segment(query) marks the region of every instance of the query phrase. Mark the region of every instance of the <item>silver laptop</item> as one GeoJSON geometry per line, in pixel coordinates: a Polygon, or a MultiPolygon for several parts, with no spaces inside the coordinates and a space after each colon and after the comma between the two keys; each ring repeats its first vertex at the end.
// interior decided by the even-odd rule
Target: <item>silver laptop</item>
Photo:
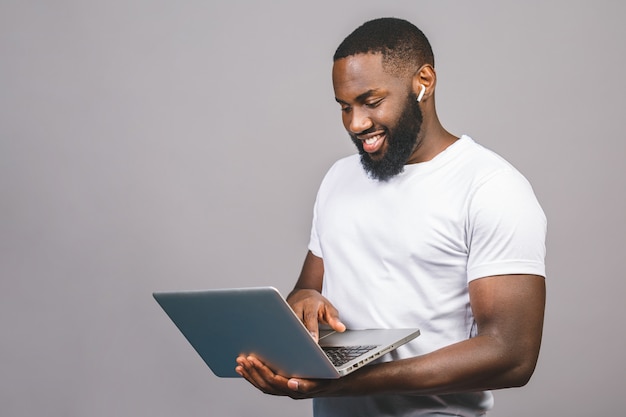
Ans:
{"type": "Polygon", "coordinates": [[[327,330],[321,331],[318,345],[303,324],[277,290],[272,287],[165,292],[156,292],[152,295],[213,372],[218,377],[240,377],[235,371],[237,357],[241,354],[254,354],[278,374],[288,377],[315,378],[338,378],[359,368],[417,337],[420,333],[418,329],[347,330],[342,333],[327,330]]]}

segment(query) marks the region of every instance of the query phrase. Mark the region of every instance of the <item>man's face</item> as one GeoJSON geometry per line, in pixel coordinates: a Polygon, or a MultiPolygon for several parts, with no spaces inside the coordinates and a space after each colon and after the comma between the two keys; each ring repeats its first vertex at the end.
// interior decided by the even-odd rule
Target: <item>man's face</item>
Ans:
{"type": "Polygon", "coordinates": [[[333,67],[333,82],[336,99],[341,104],[343,124],[359,151],[364,168],[372,178],[385,181],[401,172],[404,166],[415,149],[422,119],[422,114],[411,87],[411,79],[394,76],[383,71],[381,54],[359,54],[337,60],[333,67]]]}

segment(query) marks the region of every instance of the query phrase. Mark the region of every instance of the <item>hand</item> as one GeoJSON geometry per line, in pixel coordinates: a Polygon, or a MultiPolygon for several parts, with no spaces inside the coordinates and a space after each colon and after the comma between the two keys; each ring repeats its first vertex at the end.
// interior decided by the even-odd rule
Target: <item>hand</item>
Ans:
{"type": "Polygon", "coordinates": [[[340,321],[337,309],[324,297],[317,290],[307,289],[295,289],[289,296],[287,300],[296,314],[300,318],[315,340],[319,341],[319,323],[328,324],[334,331],[342,332],[346,330],[346,326],[340,321]]]}
{"type": "Polygon", "coordinates": [[[288,396],[294,399],[312,398],[323,393],[327,393],[332,384],[339,380],[310,380],[295,378],[287,378],[276,374],[256,357],[251,355],[241,355],[236,359],[237,363],[236,372],[261,391],[266,394],[284,396],[288,396]]]}

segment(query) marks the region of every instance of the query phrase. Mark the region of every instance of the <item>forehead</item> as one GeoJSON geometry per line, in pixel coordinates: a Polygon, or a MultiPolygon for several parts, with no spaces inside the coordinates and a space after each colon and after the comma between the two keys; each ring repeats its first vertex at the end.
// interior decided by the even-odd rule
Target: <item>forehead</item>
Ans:
{"type": "Polygon", "coordinates": [[[394,90],[399,88],[404,90],[410,84],[410,80],[392,75],[383,69],[382,60],[382,54],[378,53],[369,53],[365,54],[358,54],[339,59],[334,62],[332,74],[333,85],[337,99],[344,99],[348,100],[370,90],[394,90]]]}

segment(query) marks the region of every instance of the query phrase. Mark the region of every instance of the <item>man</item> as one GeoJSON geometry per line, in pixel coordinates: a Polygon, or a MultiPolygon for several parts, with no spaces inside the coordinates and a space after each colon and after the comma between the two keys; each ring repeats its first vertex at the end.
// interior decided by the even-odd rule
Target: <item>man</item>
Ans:
{"type": "Polygon", "coordinates": [[[465,135],[457,138],[443,128],[436,114],[434,58],[428,40],[418,28],[403,20],[387,18],[367,22],[347,37],[335,52],[332,76],[336,101],[340,104],[344,125],[360,153],[340,160],[329,170],[318,191],[309,248],[300,277],[287,300],[316,338],[320,321],[339,331],[349,328],[419,327],[423,335],[378,362],[337,380],[306,380],[279,376],[253,356],[237,357],[237,371],[263,392],[295,398],[314,398],[315,416],[479,416],[492,407],[491,390],[525,385],[534,371],[540,347],[545,301],[545,217],[526,179],[509,164],[465,135]]]}

